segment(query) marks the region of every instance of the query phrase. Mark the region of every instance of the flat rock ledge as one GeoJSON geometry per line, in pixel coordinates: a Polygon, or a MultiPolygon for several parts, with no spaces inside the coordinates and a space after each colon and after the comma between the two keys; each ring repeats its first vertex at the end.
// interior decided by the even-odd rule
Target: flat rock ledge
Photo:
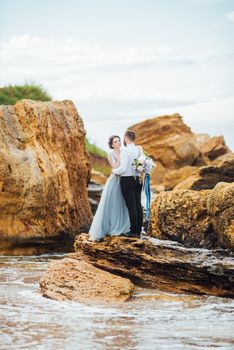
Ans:
{"type": "Polygon", "coordinates": [[[43,296],[51,299],[60,301],[67,300],[79,302],[95,301],[97,302],[120,301],[125,301],[130,298],[134,290],[134,286],[132,282],[126,278],[117,276],[97,268],[87,262],[67,257],[63,259],[50,262],[49,267],[45,275],[40,282],[40,288],[43,296]]]}
{"type": "MultiPolygon", "coordinates": [[[[121,236],[117,237],[106,237],[102,242],[96,242],[90,241],[87,234],[82,234],[76,237],[75,246],[75,253],[69,261],[74,261],[74,259],[80,259],[98,268],[112,273],[111,277],[114,282],[114,276],[117,275],[125,277],[129,279],[135,284],[143,287],[156,288],[169,292],[203,294],[212,295],[223,297],[234,297],[234,261],[232,253],[224,250],[212,250],[197,248],[187,248],[178,243],[166,240],[160,240],[153,238],[148,238],[143,239],[131,238],[121,236]]],[[[105,297],[107,287],[102,282],[100,292],[105,297]]],[[[71,264],[71,277],[78,275],[72,268],[71,264]]],[[[93,288],[93,279],[91,274],[90,288],[93,288]]],[[[96,279],[95,284],[100,283],[96,279]]]]}

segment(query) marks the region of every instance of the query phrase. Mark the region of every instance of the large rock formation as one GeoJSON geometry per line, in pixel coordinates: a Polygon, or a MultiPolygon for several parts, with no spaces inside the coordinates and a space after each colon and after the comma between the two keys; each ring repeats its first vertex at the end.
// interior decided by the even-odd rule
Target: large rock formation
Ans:
{"type": "Polygon", "coordinates": [[[204,166],[199,169],[186,179],[181,182],[175,186],[175,189],[190,189],[195,190],[210,189],[214,188],[217,183],[222,182],[234,182],[234,153],[229,153],[219,157],[214,161],[210,164],[212,165],[204,166]]]}
{"type": "MultiPolygon", "coordinates": [[[[201,141],[199,149],[200,147],[201,152],[211,160],[213,160],[219,157],[220,156],[230,152],[229,148],[226,145],[223,136],[215,136],[210,138],[208,138],[202,142],[201,141]]],[[[198,137],[196,134],[196,139],[198,142],[198,137]]]]}
{"type": "Polygon", "coordinates": [[[23,100],[12,106],[0,106],[0,237],[1,241],[0,248],[0,253],[34,253],[62,249],[66,249],[66,244],[71,243],[75,234],[88,227],[92,217],[86,188],[90,175],[91,167],[85,149],[85,132],[83,122],[76,109],[71,101],[55,102],[37,102],[29,100],[23,100]]]}
{"type": "Polygon", "coordinates": [[[186,292],[200,294],[207,294],[221,296],[234,297],[233,282],[234,262],[225,252],[219,251],[211,251],[203,249],[186,248],[177,243],[153,239],[141,239],[122,237],[107,237],[101,242],[97,242],[89,241],[86,233],[76,237],[75,248],[77,254],[72,257],[82,259],[103,270],[129,278],[134,283],[141,286],[152,288],[158,288],[162,290],[182,293],[186,292]]]}
{"type": "Polygon", "coordinates": [[[113,275],[105,271],[99,269],[86,262],[70,258],[64,258],[66,259],[52,261],[49,265],[49,267],[45,275],[40,282],[40,286],[43,296],[56,300],[71,300],[80,302],[89,301],[89,300],[98,302],[113,301],[126,301],[131,295],[134,289],[134,286],[128,279],[113,275]]]}
{"type": "Polygon", "coordinates": [[[168,115],[146,120],[131,127],[137,133],[137,143],[143,146],[144,150],[157,161],[158,161],[167,169],[172,169],[179,168],[186,165],[201,165],[205,163],[200,151],[196,145],[194,135],[189,127],[183,123],[182,117],[178,114],[168,115]]]}
{"type": "Polygon", "coordinates": [[[209,194],[209,191],[172,190],[174,191],[164,191],[157,195],[151,207],[151,235],[160,239],[167,239],[179,241],[189,247],[212,247],[216,242],[215,235],[213,235],[211,226],[207,211],[207,198],[209,194]]]}
{"type": "Polygon", "coordinates": [[[183,123],[182,117],[178,114],[173,114],[149,119],[129,127],[137,132],[137,143],[143,146],[144,150],[156,161],[156,167],[152,173],[152,183],[156,191],[167,190],[171,190],[179,183],[191,175],[196,174],[201,166],[208,165],[212,161],[221,155],[231,152],[225,144],[223,137],[211,137],[205,134],[194,134],[188,126],[183,123]]]}
{"type": "Polygon", "coordinates": [[[208,214],[213,227],[214,232],[216,233],[218,242],[221,246],[226,247],[234,251],[234,182],[230,184],[221,183],[217,184],[213,191],[209,195],[207,203],[208,214]]]}
{"type": "Polygon", "coordinates": [[[199,191],[179,189],[175,189],[172,191],[162,192],[156,196],[151,208],[151,235],[161,239],[170,239],[178,241],[189,247],[206,247],[210,248],[219,245],[230,249],[234,249],[234,183],[220,183],[212,190],[203,190],[199,191]]]}

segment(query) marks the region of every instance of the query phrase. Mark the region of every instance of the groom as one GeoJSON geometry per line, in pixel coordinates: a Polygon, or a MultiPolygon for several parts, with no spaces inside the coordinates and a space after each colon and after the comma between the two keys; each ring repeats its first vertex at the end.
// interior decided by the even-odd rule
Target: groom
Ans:
{"type": "Polygon", "coordinates": [[[138,172],[132,168],[132,164],[136,158],[140,156],[139,148],[135,144],[135,135],[134,131],[129,130],[125,132],[124,139],[124,143],[127,147],[121,151],[120,161],[120,165],[117,169],[113,169],[113,173],[121,176],[120,183],[123,196],[129,213],[130,223],[131,227],[130,228],[129,236],[140,237],[140,235],[143,223],[143,216],[141,202],[141,197],[142,185],[140,176],[138,172]]]}

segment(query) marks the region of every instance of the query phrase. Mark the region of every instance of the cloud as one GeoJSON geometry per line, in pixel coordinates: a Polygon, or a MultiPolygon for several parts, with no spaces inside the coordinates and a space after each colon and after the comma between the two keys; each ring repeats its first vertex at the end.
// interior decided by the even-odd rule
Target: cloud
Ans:
{"type": "MultiPolygon", "coordinates": [[[[182,85],[192,84],[196,80],[200,70],[204,65],[223,64],[221,60],[230,59],[230,57],[214,50],[197,51],[191,52],[176,49],[170,46],[159,46],[155,48],[139,47],[126,47],[120,48],[86,44],[75,38],[52,39],[45,37],[37,37],[26,34],[0,39],[0,53],[1,85],[21,83],[28,81],[35,81],[44,85],[54,98],[61,99],[65,98],[87,100],[87,105],[92,101],[95,105],[100,98],[102,106],[108,107],[113,100],[122,100],[123,106],[128,107],[124,101],[135,101],[132,105],[139,105],[138,101],[144,100],[156,107],[163,103],[184,104],[202,98],[203,94],[200,87],[201,82],[199,80],[199,97],[193,86],[189,90],[182,85]]],[[[212,74],[210,79],[214,79],[212,74]]]]}
{"type": "Polygon", "coordinates": [[[234,23],[234,11],[232,11],[226,14],[227,19],[234,23]]]}
{"type": "Polygon", "coordinates": [[[177,112],[186,114],[193,117],[200,116],[200,124],[203,118],[209,119],[211,126],[214,120],[220,120],[225,121],[233,118],[233,101],[228,99],[221,103],[227,94],[232,95],[233,78],[231,72],[233,65],[233,53],[206,49],[199,51],[186,48],[179,49],[171,46],[139,47],[112,47],[97,45],[89,45],[75,38],[69,38],[53,39],[45,37],[37,37],[26,34],[17,36],[7,37],[0,39],[0,85],[13,84],[20,84],[26,81],[34,81],[43,85],[55,99],[72,99],[75,103],[84,120],[89,135],[95,140],[105,137],[114,132],[119,132],[138,120],[161,114],[168,114],[177,112]]]}
{"type": "Polygon", "coordinates": [[[212,4],[213,3],[217,3],[221,2],[219,3],[224,2],[228,0],[193,0],[193,2],[200,3],[204,3],[204,4],[208,3],[206,4],[211,3],[212,4]]]}
{"type": "Polygon", "coordinates": [[[54,71],[61,72],[66,70],[68,72],[73,69],[77,70],[94,69],[125,69],[145,67],[150,67],[158,65],[166,65],[170,66],[177,65],[190,65],[204,63],[217,58],[217,52],[212,51],[196,52],[190,53],[180,52],[169,46],[158,46],[157,49],[132,47],[120,48],[102,47],[98,45],[94,46],[89,46],[74,38],[68,38],[57,40],[44,37],[34,37],[27,34],[19,36],[14,36],[0,40],[0,63],[2,67],[6,67],[9,70],[20,66],[23,73],[27,72],[32,73],[32,70],[36,75],[44,69],[50,69],[51,74],[54,71]]]}

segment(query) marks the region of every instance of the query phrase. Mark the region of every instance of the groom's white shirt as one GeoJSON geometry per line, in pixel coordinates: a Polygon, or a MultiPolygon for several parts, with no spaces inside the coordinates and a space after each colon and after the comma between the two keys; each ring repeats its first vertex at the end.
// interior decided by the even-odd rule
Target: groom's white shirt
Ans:
{"type": "Polygon", "coordinates": [[[121,152],[120,159],[120,166],[112,171],[113,173],[114,174],[124,176],[139,176],[139,174],[134,168],[133,170],[132,164],[134,160],[135,159],[139,157],[140,153],[139,149],[134,143],[130,143],[132,144],[128,144],[121,152]]]}

